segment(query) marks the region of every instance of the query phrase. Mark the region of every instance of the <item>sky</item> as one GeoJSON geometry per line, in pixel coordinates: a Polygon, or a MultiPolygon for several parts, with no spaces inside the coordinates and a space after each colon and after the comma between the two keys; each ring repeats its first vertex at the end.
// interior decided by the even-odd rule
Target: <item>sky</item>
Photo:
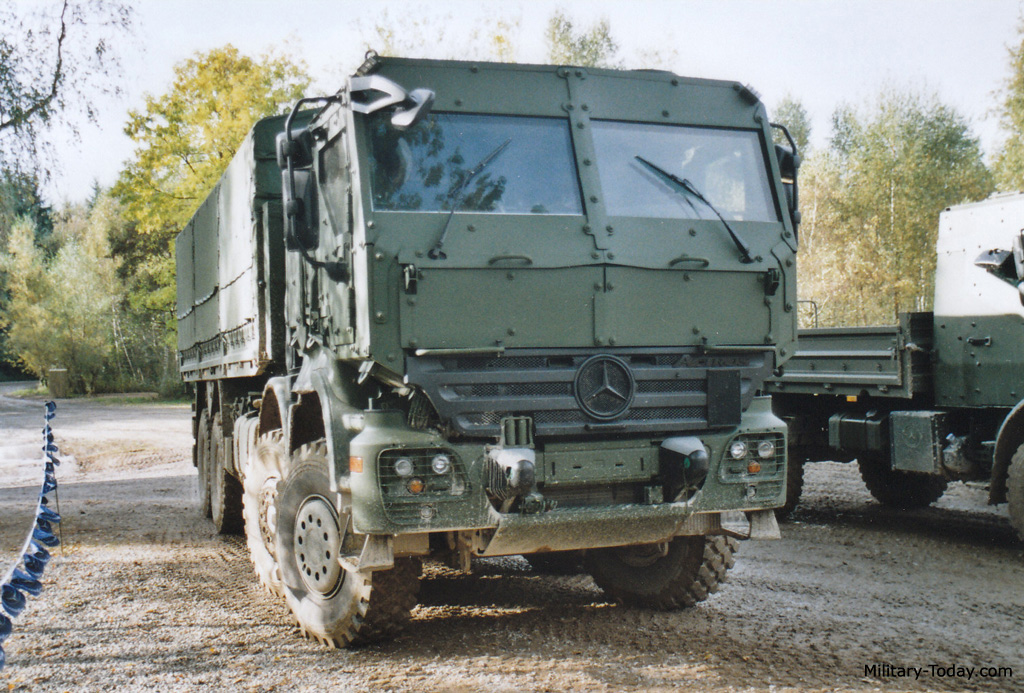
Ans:
{"type": "Polygon", "coordinates": [[[253,56],[273,49],[303,59],[309,66],[316,93],[336,92],[347,73],[359,64],[368,42],[375,46],[373,26],[385,22],[403,44],[422,45],[429,58],[471,51],[474,32],[487,31],[500,18],[519,22],[513,35],[519,62],[545,62],[544,29],[553,11],[562,10],[581,28],[606,17],[627,67],[641,67],[646,57],[656,53],[677,75],[734,80],[753,85],[770,110],[787,95],[800,99],[812,118],[812,145],[821,146],[827,141],[831,114],[840,104],[867,105],[885,86],[931,91],[966,117],[989,158],[1003,137],[993,112],[1000,102],[999,92],[1008,76],[1008,47],[1017,41],[1023,0],[508,0],[438,1],[136,0],[135,36],[124,51],[123,98],[98,100],[98,124],[80,124],[80,140],[74,143],[56,132],[60,153],[59,166],[44,192],[51,203],[77,202],[88,198],[94,181],[109,187],[133,152],[133,144],[122,132],[130,110],[143,107],[145,94],[162,95],[171,83],[174,65],[193,55],[228,43],[253,56]]]}

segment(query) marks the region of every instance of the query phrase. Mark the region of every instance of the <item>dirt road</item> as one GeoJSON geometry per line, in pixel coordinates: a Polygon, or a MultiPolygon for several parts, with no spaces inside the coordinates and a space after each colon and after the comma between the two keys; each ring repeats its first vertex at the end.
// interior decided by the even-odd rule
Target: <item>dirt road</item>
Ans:
{"type": "MultiPolygon", "coordinates": [[[[539,576],[518,558],[481,562],[470,577],[429,565],[411,628],[394,642],[353,651],[328,651],[299,637],[279,603],[259,590],[251,576],[243,539],[222,539],[197,515],[187,407],[150,404],[127,406],[79,400],[62,402],[54,424],[63,450],[74,456],[59,469],[64,554],[45,575],[45,591],[15,623],[0,684],[14,690],[351,690],[355,691],[760,690],[786,691],[1024,690],[1024,547],[1016,539],[1002,510],[985,507],[983,491],[955,484],[935,508],[909,513],[886,512],[864,490],[853,466],[828,463],[809,466],[804,504],[783,528],[783,541],[744,543],[729,582],[707,602],[686,612],[656,613],[610,605],[587,576],[539,576]],[[980,667],[1012,667],[1013,677],[983,677],[980,667]],[[888,667],[919,667],[920,676],[888,667]]],[[[28,530],[40,470],[34,458],[43,407],[0,395],[0,573],[28,530]]]]}

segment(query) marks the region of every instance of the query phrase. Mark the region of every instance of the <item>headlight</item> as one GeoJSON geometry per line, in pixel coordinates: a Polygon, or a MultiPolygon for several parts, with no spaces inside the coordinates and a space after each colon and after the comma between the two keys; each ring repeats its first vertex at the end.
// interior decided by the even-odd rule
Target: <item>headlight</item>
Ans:
{"type": "Polygon", "coordinates": [[[742,440],[736,440],[731,443],[729,447],[729,454],[734,459],[743,459],[747,454],[748,450],[748,446],[746,442],[742,440]]]}
{"type": "Polygon", "coordinates": [[[774,443],[770,440],[763,440],[758,443],[757,450],[758,456],[762,458],[769,458],[774,456],[776,448],[774,443]]]}
{"type": "Polygon", "coordinates": [[[399,458],[394,464],[394,469],[397,475],[401,477],[406,477],[411,476],[414,472],[414,465],[412,460],[408,458],[399,458]]]}
{"type": "Polygon", "coordinates": [[[431,463],[432,470],[439,475],[447,474],[451,469],[452,465],[450,457],[444,454],[438,454],[433,457],[431,463]]]}

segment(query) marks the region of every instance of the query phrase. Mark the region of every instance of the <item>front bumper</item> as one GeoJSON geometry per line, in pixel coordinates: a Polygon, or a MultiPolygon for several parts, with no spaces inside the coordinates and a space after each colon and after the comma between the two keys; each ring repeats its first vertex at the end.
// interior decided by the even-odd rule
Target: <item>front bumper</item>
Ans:
{"type": "Polygon", "coordinates": [[[644,500],[637,500],[645,486],[657,487],[659,439],[618,437],[537,447],[537,490],[541,496],[564,501],[543,503],[532,512],[499,512],[488,498],[485,487],[487,446],[477,443],[449,442],[437,433],[410,429],[400,412],[366,412],[347,453],[363,460],[362,471],[349,473],[346,486],[351,489],[354,530],[361,533],[396,535],[439,531],[476,530],[487,547],[480,556],[656,542],[681,533],[714,533],[717,514],[726,511],[757,511],[782,506],[785,495],[785,424],[771,413],[770,398],[757,397],[744,414],[740,425],[729,430],[697,433],[709,452],[711,467],[702,488],[684,502],[664,502],[654,494],[644,500]],[[443,451],[455,460],[450,481],[435,481],[419,494],[408,493],[391,470],[396,454],[412,457],[428,482],[430,455],[443,451]],[[742,435],[754,441],[769,435],[777,444],[777,455],[756,474],[727,457],[729,443],[742,435]],[[628,489],[630,493],[616,497],[615,489],[628,489]]]}

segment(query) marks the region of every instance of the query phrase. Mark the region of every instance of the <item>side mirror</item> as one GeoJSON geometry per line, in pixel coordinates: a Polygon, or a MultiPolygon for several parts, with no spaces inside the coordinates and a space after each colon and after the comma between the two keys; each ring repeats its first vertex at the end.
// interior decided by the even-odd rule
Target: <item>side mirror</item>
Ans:
{"type": "Polygon", "coordinates": [[[797,178],[799,168],[802,162],[801,157],[790,149],[777,143],[774,147],[787,200],[787,207],[795,227],[800,223],[800,213],[798,209],[798,195],[797,178]]]}
{"type": "Polygon", "coordinates": [[[293,250],[312,250],[319,246],[316,188],[313,171],[309,169],[293,171],[294,181],[294,189],[290,189],[291,183],[288,171],[282,171],[282,184],[286,192],[284,210],[285,214],[286,248],[293,250]]]}
{"type": "Polygon", "coordinates": [[[287,132],[279,133],[276,138],[276,148],[277,162],[282,171],[282,186],[284,202],[286,247],[293,250],[301,248],[310,249],[316,248],[318,244],[316,218],[316,188],[312,169],[314,148],[312,135],[306,128],[292,132],[290,140],[287,132]]]}
{"type": "Polygon", "coordinates": [[[1016,287],[1019,282],[1014,260],[1014,252],[1000,249],[992,249],[982,253],[974,260],[974,265],[985,270],[1000,279],[1016,287]]]}
{"type": "Polygon", "coordinates": [[[433,91],[420,88],[408,93],[404,88],[393,81],[380,75],[352,76],[349,81],[349,91],[352,110],[357,113],[370,114],[391,106],[397,106],[390,123],[397,129],[402,130],[408,129],[424,119],[432,106],[435,96],[433,91]],[[378,96],[369,98],[374,92],[378,96]]]}
{"type": "Polygon", "coordinates": [[[413,90],[408,96],[413,105],[405,109],[398,110],[391,118],[392,125],[397,129],[402,131],[412,127],[420,122],[430,113],[435,97],[434,91],[420,88],[413,90]]]}
{"type": "Polygon", "coordinates": [[[292,158],[292,167],[296,169],[307,168],[313,165],[313,138],[307,127],[291,133],[291,140],[284,131],[276,136],[276,153],[278,167],[282,170],[288,170],[288,159],[292,158]]]}
{"type": "Polygon", "coordinates": [[[1020,234],[1013,239],[1012,246],[1016,276],[1020,279],[1024,279],[1024,229],[1020,234]]]}

